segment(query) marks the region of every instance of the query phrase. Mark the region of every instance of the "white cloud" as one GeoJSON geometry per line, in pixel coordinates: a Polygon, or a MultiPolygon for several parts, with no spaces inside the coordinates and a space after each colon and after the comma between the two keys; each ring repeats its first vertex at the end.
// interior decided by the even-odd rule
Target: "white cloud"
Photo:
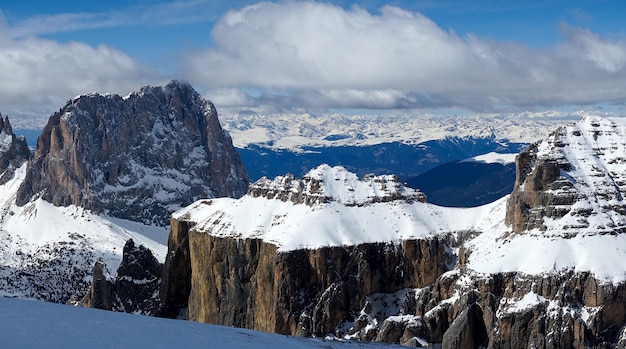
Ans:
{"type": "Polygon", "coordinates": [[[65,101],[79,94],[96,91],[101,92],[124,93],[138,88],[143,84],[156,81],[156,75],[136,63],[133,59],[121,52],[103,45],[95,47],[76,42],[63,43],[31,37],[13,40],[8,34],[8,29],[0,22],[0,77],[0,104],[3,108],[2,113],[17,116],[33,115],[33,111],[44,112],[46,116],[63,105],[65,101]]]}
{"type": "MultiPolygon", "coordinates": [[[[212,31],[213,47],[186,55],[184,76],[198,86],[236,88],[242,86],[283,92],[277,98],[288,107],[408,108],[461,107],[476,110],[605,102],[625,102],[626,96],[626,42],[619,40],[609,40],[582,29],[563,26],[563,42],[547,50],[532,49],[521,44],[489,40],[473,35],[461,36],[443,29],[420,13],[405,11],[397,7],[385,6],[375,15],[355,6],[348,10],[327,3],[286,1],[279,3],[260,3],[227,13],[217,21],[212,31]]],[[[268,95],[261,95],[255,103],[272,102],[268,95]]]]}

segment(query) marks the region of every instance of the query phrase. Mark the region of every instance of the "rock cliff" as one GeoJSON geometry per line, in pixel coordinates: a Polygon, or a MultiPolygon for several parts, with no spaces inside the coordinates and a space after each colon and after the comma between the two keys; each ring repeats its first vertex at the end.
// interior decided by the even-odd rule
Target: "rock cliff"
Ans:
{"type": "Polygon", "coordinates": [[[187,83],[173,81],[164,87],[146,87],[127,96],[93,94],[76,97],[51,116],[37,142],[33,157],[29,162],[25,179],[17,195],[17,205],[24,205],[36,196],[59,206],[75,205],[116,217],[154,224],[166,225],[172,212],[201,198],[226,196],[237,197],[244,195],[249,181],[229,136],[221,127],[213,104],[202,97],[187,83]]]}
{"type": "Polygon", "coordinates": [[[17,137],[13,132],[11,125],[7,116],[3,117],[0,113],[0,185],[4,184],[11,179],[12,179],[16,169],[21,166],[24,162],[28,160],[30,153],[24,137],[17,137]]]}

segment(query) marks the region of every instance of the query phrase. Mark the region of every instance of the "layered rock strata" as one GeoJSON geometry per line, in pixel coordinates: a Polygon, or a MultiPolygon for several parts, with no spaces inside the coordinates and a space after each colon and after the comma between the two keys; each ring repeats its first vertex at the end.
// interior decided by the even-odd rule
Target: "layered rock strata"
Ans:
{"type": "Polygon", "coordinates": [[[623,232],[626,227],[626,202],[623,197],[626,190],[626,129],[611,119],[588,117],[579,122],[558,128],[545,139],[533,145],[527,150],[520,153],[516,160],[516,183],[508,203],[506,221],[516,233],[534,229],[539,229],[547,234],[564,232],[574,234],[583,233],[590,234],[623,232]],[[608,222],[608,224],[594,223],[595,221],[608,222]]]}

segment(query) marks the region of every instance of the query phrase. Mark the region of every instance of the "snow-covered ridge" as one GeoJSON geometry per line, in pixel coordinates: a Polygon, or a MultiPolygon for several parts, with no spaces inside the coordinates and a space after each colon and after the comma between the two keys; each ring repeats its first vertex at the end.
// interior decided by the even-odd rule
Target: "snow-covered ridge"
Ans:
{"type": "MultiPolygon", "coordinates": [[[[498,223],[465,245],[472,252],[467,266],[479,272],[490,273],[522,271],[528,274],[557,273],[567,270],[590,271],[597,277],[612,282],[626,281],[626,268],[622,262],[626,257],[626,204],[624,197],[626,190],[626,118],[604,118],[588,115],[577,122],[560,127],[528,151],[529,167],[533,170],[512,195],[522,201],[522,214],[528,214],[527,223],[535,226],[511,235],[512,226],[498,223]]],[[[504,207],[493,218],[505,216],[504,207]]]]}
{"type": "Polygon", "coordinates": [[[284,251],[306,248],[317,248],[327,246],[342,246],[378,242],[396,242],[400,240],[422,238],[458,231],[476,229],[487,218],[494,204],[472,209],[445,208],[423,202],[423,193],[405,187],[393,176],[367,176],[361,180],[354,174],[341,167],[323,165],[312,170],[299,181],[290,176],[282,176],[272,181],[263,180],[252,185],[248,194],[240,199],[223,198],[199,201],[173,214],[173,218],[190,220],[197,223],[195,227],[197,231],[221,237],[246,238],[259,238],[275,245],[284,251]]]}
{"type": "Polygon", "coordinates": [[[303,114],[299,115],[289,114],[255,115],[219,115],[221,124],[230,134],[236,147],[243,148],[251,144],[263,145],[276,149],[287,149],[296,150],[305,146],[338,146],[353,145],[362,146],[393,142],[416,144],[431,140],[443,139],[447,137],[459,137],[492,138],[523,143],[532,143],[543,138],[552,130],[565,122],[576,120],[589,113],[583,111],[571,113],[549,111],[540,113],[522,113],[498,115],[487,115],[481,114],[457,116],[425,115],[351,115],[335,114],[317,115],[303,114]]]}
{"type": "Polygon", "coordinates": [[[425,195],[417,190],[404,186],[395,175],[367,175],[360,179],[353,173],[340,166],[331,167],[325,164],[311,170],[299,180],[292,175],[279,176],[272,180],[263,177],[249,186],[248,195],[255,197],[264,197],[270,199],[276,198],[283,201],[290,201],[297,204],[315,205],[332,201],[347,206],[360,206],[376,202],[383,202],[396,200],[415,201],[425,201],[425,195]]]}

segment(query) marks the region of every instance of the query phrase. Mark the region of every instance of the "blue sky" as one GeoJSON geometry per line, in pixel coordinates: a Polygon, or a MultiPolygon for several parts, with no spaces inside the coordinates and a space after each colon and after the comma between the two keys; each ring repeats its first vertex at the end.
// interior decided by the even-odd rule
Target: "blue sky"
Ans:
{"type": "Polygon", "coordinates": [[[188,80],[199,92],[212,99],[221,113],[285,113],[341,111],[408,112],[418,114],[426,111],[461,110],[472,112],[490,112],[568,108],[608,108],[620,112],[626,101],[626,26],[621,18],[626,11],[626,2],[619,0],[593,1],[470,1],[466,0],[422,1],[280,1],[276,2],[183,0],[158,2],[144,0],[132,2],[114,0],[105,2],[67,1],[23,1],[0,5],[0,75],[0,112],[19,117],[47,116],[77,94],[96,91],[124,94],[146,84],[161,84],[172,78],[188,80]]]}

